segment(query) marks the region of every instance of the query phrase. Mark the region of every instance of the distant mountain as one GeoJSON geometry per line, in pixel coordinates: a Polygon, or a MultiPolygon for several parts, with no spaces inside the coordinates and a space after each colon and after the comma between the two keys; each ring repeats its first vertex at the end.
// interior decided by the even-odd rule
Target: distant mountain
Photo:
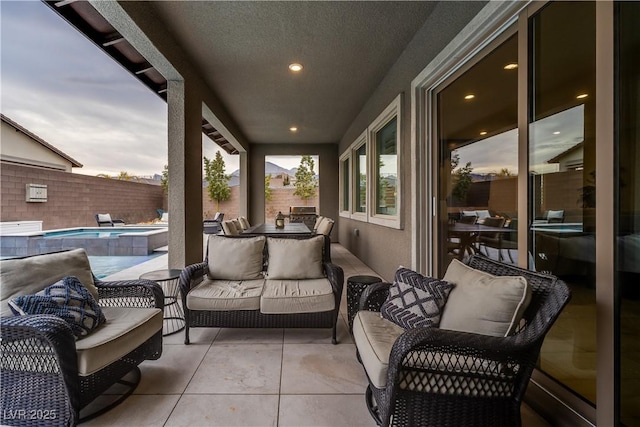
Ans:
{"type": "MultiPolygon", "coordinates": [[[[265,162],[265,175],[277,175],[283,173],[285,173],[291,176],[295,176],[297,168],[287,169],[280,166],[271,162],[265,162]]],[[[240,172],[239,170],[236,170],[230,174],[233,178],[239,176],[240,172]]]]}
{"type": "Polygon", "coordinates": [[[272,175],[279,175],[277,174],[285,173],[291,175],[291,170],[286,169],[280,166],[270,162],[266,162],[265,165],[265,175],[269,174],[272,175]]]}

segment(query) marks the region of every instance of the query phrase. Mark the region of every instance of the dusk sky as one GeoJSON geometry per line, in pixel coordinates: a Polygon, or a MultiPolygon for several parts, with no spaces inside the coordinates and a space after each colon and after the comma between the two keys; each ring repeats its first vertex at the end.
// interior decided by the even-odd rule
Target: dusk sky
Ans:
{"type": "MultiPolygon", "coordinates": [[[[74,173],[93,175],[101,173],[116,175],[123,170],[133,175],[147,176],[160,173],[167,162],[167,104],[47,6],[39,1],[10,1],[0,0],[1,42],[0,75],[1,110],[3,114],[83,164],[83,168],[74,168],[74,173]]],[[[213,159],[218,147],[210,139],[203,137],[203,155],[213,159]]],[[[238,156],[229,156],[223,151],[228,174],[238,168],[238,156]]]]}

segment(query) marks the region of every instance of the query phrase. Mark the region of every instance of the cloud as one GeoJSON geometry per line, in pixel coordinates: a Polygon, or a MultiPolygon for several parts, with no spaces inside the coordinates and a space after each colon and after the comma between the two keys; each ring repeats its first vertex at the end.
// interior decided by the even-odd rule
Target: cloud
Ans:
{"type": "MultiPolygon", "coordinates": [[[[84,167],[73,172],[91,175],[101,173],[116,174],[123,170],[134,175],[151,175],[161,172],[167,161],[167,104],[42,2],[21,2],[1,1],[1,28],[2,45],[1,56],[2,113],[82,163],[84,167]]],[[[208,157],[214,157],[218,147],[207,138],[203,143],[208,157]]],[[[229,166],[237,168],[237,155],[233,160],[223,152],[229,166]]]]}

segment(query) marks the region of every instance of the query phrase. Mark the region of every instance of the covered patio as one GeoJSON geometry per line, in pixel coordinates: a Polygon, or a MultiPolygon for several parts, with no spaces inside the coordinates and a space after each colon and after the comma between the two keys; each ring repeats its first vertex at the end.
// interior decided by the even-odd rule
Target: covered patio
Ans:
{"type": "MultiPolygon", "coordinates": [[[[331,237],[333,261],[344,269],[345,277],[370,273],[389,281],[399,265],[440,278],[453,257],[465,258],[466,248],[479,244],[520,267],[568,277],[575,298],[547,339],[524,400],[555,425],[587,426],[638,423],[637,290],[622,285],[637,283],[638,252],[630,250],[639,236],[636,99],[637,86],[619,84],[618,70],[626,72],[627,82],[637,82],[637,68],[617,69],[621,35],[623,7],[640,14],[635,2],[133,2],[129,1],[44,1],[168,103],[168,170],[169,253],[156,268],[180,269],[203,260],[202,135],[240,161],[238,212],[253,224],[273,222],[265,210],[265,157],[284,155],[317,155],[321,182],[317,214],[336,219],[331,237]],[[468,233],[465,242],[453,227],[467,212],[479,220],[485,213],[503,221],[487,235],[468,233]],[[548,154],[563,144],[568,148],[560,157],[548,154]],[[630,252],[621,269],[615,256],[630,252]],[[466,149],[472,161],[459,158],[466,149]],[[562,219],[548,216],[562,211],[562,219]],[[557,123],[575,125],[556,129],[557,123]],[[450,252],[449,243],[460,244],[450,252]]],[[[143,384],[124,404],[88,425],[374,425],[363,402],[366,381],[346,325],[345,306],[340,313],[339,346],[330,346],[328,337],[316,331],[204,329],[193,331],[192,346],[184,346],[181,333],[165,338],[163,358],[142,364],[143,384]],[[259,376],[246,375],[247,365],[261,372],[259,376]]],[[[523,425],[547,425],[525,404],[523,425]]],[[[637,57],[637,40],[629,36],[626,56],[637,57]]]]}

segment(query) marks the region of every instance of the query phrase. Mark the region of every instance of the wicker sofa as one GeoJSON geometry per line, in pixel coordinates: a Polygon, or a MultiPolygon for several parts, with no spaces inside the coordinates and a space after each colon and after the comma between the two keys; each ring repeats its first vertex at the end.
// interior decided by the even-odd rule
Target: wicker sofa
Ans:
{"type": "Polygon", "coordinates": [[[403,328],[380,315],[392,287],[390,283],[378,283],[370,286],[363,292],[353,326],[355,344],[369,381],[366,396],[367,405],[376,423],[383,426],[521,426],[520,406],[546,334],[570,298],[570,291],[565,283],[553,276],[538,273],[506,264],[474,254],[464,265],[455,259],[444,277],[445,281],[455,284],[445,304],[437,327],[403,328]]]}
{"type": "Polygon", "coordinates": [[[97,280],[92,273],[85,249],[67,251],[0,261],[1,303],[2,316],[0,320],[1,400],[4,424],[14,425],[51,426],[74,425],[99,414],[121,402],[134,390],[140,379],[139,363],[148,359],[158,359],[162,353],[162,337],[164,296],[159,284],[146,280],[108,282],[97,280]],[[13,316],[8,303],[21,295],[32,295],[69,276],[75,276],[98,302],[107,322],[99,326],[88,335],[77,339],[69,323],[56,315],[42,314],[13,316]],[[80,411],[115,383],[129,386],[128,392],[112,404],[80,419],[80,411]],[[120,380],[127,374],[126,383],[120,380]]]}
{"type": "Polygon", "coordinates": [[[240,235],[234,236],[209,235],[207,245],[207,253],[204,262],[188,266],[183,270],[180,280],[181,292],[186,321],[185,334],[185,345],[190,343],[189,333],[191,328],[199,327],[252,328],[332,328],[332,343],[336,343],[336,328],[345,274],[341,268],[330,262],[330,240],[328,236],[292,236],[285,238],[240,235]]]}

